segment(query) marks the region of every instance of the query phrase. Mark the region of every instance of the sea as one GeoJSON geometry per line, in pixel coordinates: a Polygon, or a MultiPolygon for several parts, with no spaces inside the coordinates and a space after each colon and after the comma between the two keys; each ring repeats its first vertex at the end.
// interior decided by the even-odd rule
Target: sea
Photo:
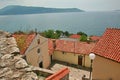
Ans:
{"type": "Polygon", "coordinates": [[[16,15],[0,15],[0,30],[2,30],[7,31],[12,33],[19,30],[24,31],[28,31],[37,29],[37,31],[42,32],[46,30],[53,29],[53,30],[57,30],[68,31],[70,33],[76,34],[78,32],[83,32],[89,35],[94,35],[101,36],[104,32],[106,28],[120,28],[120,11],[106,11],[102,12],[76,12],[58,13],[50,13],[38,14],[34,14],[16,15]]]}

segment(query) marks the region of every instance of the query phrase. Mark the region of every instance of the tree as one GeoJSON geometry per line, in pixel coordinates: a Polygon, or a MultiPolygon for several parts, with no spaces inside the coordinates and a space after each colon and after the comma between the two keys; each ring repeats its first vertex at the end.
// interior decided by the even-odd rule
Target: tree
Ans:
{"type": "Polygon", "coordinates": [[[58,35],[59,38],[63,33],[63,31],[59,30],[56,30],[56,34],[58,35]]]}
{"type": "Polygon", "coordinates": [[[65,31],[64,34],[65,36],[69,36],[71,34],[67,31],[65,31]]]}
{"type": "Polygon", "coordinates": [[[43,35],[48,38],[49,38],[53,37],[54,33],[54,31],[52,30],[47,30],[49,31],[44,31],[44,34],[43,35]]]}
{"type": "Polygon", "coordinates": [[[83,35],[87,36],[87,34],[83,32],[77,32],[78,35],[83,35]]]}
{"type": "Polygon", "coordinates": [[[87,40],[87,36],[85,35],[81,35],[80,40],[81,41],[82,41],[86,42],[87,40]]]}
{"type": "Polygon", "coordinates": [[[43,36],[44,36],[48,38],[56,39],[59,38],[59,34],[58,34],[53,30],[47,30],[49,31],[45,31],[43,32],[43,36]]]}
{"type": "Polygon", "coordinates": [[[59,36],[68,36],[66,37],[70,36],[70,33],[67,31],[64,32],[60,30],[55,30],[57,31],[52,30],[48,30],[46,31],[45,31],[41,33],[40,34],[45,37],[48,38],[57,39],[61,37],[59,36]]]}

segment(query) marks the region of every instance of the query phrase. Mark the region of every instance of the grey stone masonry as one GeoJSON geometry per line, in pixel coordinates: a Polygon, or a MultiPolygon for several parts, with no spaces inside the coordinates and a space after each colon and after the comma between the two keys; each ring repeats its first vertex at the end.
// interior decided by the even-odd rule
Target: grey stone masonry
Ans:
{"type": "Polygon", "coordinates": [[[16,39],[15,41],[14,37],[10,36],[12,35],[7,32],[1,31],[0,32],[0,80],[42,80],[46,79],[42,76],[41,75],[43,74],[38,74],[36,73],[40,73],[44,72],[45,73],[45,77],[46,77],[54,73],[55,72],[53,72],[49,70],[46,71],[43,69],[38,68],[28,65],[26,61],[24,60],[22,55],[18,54],[19,52],[19,50],[17,46],[16,39]]]}

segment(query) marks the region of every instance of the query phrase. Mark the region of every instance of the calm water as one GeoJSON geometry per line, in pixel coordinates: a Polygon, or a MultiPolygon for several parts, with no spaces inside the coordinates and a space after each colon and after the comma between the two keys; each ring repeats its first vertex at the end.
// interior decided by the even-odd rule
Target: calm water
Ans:
{"type": "Polygon", "coordinates": [[[0,18],[0,29],[3,30],[11,32],[18,30],[25,30],[23,31],[35,30],[36,27],[39,30],[37,31],[42,31],[50,29],[68,31],[72,33],[75,33],[81,31],[87,33],[89,35],[102,35],[104,31],[107,27],[113,27],[120,28],[120,12],[115,11],[113,12],[84,12],[68,13],[55,13],[39,14],[22,15],[1,15],[0,18]]]}

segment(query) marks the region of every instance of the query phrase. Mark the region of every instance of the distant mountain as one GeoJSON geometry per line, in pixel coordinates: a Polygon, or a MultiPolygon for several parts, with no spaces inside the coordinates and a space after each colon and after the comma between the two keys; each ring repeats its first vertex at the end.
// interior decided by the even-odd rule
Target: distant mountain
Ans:
{"type": "Polygon", "coordinates": [[[84,11],[76,8],[52,8],[38,7],[30,7],[22,6],[12,5],[10,6],[5,7],[1,9],[0,10],[0,15],[11,15],[24,14],[32,14],[45,13],[55,13],[68,12],[82,12],[84,11]]]}

